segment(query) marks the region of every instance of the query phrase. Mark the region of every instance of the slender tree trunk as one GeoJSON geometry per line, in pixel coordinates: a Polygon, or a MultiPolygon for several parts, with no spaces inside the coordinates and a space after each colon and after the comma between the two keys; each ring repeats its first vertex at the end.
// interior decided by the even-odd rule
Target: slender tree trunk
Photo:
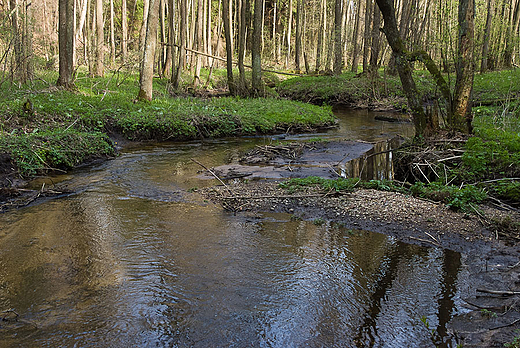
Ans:
{"type": "Polygon", "coordinates": [[[121,55],[123,63],[126,62],[127,56],[127,46],[128,32],[127,11],[127,0],[122,0],[121,9],[121,55]]]}
{"type": "Polygon", "coordinates": [[[262,89],[261,82],[261,62],[262,28],[262,24],[263,0],[254,0],[253,28],[252,56],[252,85],[253,91],[257,94],[261,94],[262,89]]]}
{"type": "MultiPolygon", "coordinates": [[[[197,46],[197,50],[203,51],[203,19],[204,15],[203,0],[198,0],[197,17],[197,36],[196,40],[197,46]]],[[[200,78],[200,74],[202,62],[202,58],[201,55],[196,55],[196,60],[195,71],[194,82],[193,84],[195,88],[198,86],[201,81],[200,78]]]]}
{"type": "Polygon", "coordinates": [[[113,0],[110,0],[110,31],[111,51],[111,62],[112,66],[115,66],[116,46],[115,48],[115,38],[114,17],[114,5],[113,0]]]}
{"type": "Polygon", "coordinates": [[[74,69],[73,64],[74,38],[74,0],[59,0],[59,30],[58,34],[59,46],[59,76],[57,82],[57,86],[63,87],[67,89],[75,88],[73,80],[73,73],[74,69]]]}
{"type": "Polygon", "coordinates": [[[140,78],[140,83],[139,81],[140,88],[138,96],[138,100],[144,100],[151,101],[153,92],[153,83],[154,61],[157,39],[157,34],[159,15],[159,10],[160,0],[150,0],[150,6],[148,14],[147,25],[145,37],[145,49],[143,53],[143,61],[141,65],[140,78]]]}
{"type": "Polygon", "coordinates": [[[316,55],[316,60],[315,73],[318,74],[320,70],[321,64],[321,60],[323,49],[324,35],[325,29],[326,7],[326,0],[322,0],[320,6],[320,24],[318,32],[317,44],[316,55]]]}
{"type": "Polygon", "coordinates": [[[303,0],[297,0],[296,16],[295,31],[295,71],[299,74],[301,70],[300,66],[301,58],[301,48],[302,44],[301,39],[302,39],[301,34],[302,31],[301,26],[302,5],[301,5],[303,0]]]}
{"type": "Polygon", "coordinates": [[[287,43],[287,53],[285,66],[288,68],[290,60],[291,54],[291,41],[292,33],[291,33],[293,17],[293,9],[292,11],[293,4],[293,0],[289,0],[288,9],[288,14],[287,35],[286,41],[287,43]]]}
{"type": "Polygon", "coordinates": [[[179,3],[180,20],[179,33],[179,58],[178,65],[175,71],[175,74],[172,75],[172,82],[174,89],[178,89],[180,85],[181,78],[185,63],[186,55],[186,36],[187,14],[187,0],[180,0],[179,3]]]}
{"type": "Polygon", "coordinates": [[[512,14],[511,14],[507,29],[507,35],[506,35],[504,52],[503,61],[503,66],[508,69],[512,67],[512,61],[514,46],[515,36],[517,35],[517,31],[520,12],[520,1],[513,2],[512,0],[511,4],[511,8],[512,14]]]}
{"type": "Polygon", "coordinates": [[[103,8],[103,0],[96,0],[96,59],[94,75],[100,77],[104,76],[104,31],[103,8]]]}
{"type": "Polygon", "coordinates": [[[475,4],[474,0],[460,0],[458,18],[459,25],[458,46],[458,55],[456,65],[456,70],[457,74],[454,95],[454,105],[451,118],[448,112],[448,124],[454,129],[467,133],[472,133],[472,113],[471,100],[473,88],[474,70],[473,54],[474,52],[474,30],[475,4]]]}
{"type": "Polygon", "coordinates": [[[144,48],[146,32],[147,28],[148,12],[149,12],[150,0],[143,0],[143,19],[139,37],[139,46],[140,52],[143,52],[144,48]]]}
{"type": "Polygon", "coordinates": [[[171,81],[172,72],[171,72],[174,59],[174,51],[173,47],[175,38],[174,34],[175,26],[175,0],[168,0],[168,12],[167,14],[168,18],[167,43],[166,50],[166,59],[164,67],[162,74],[165,77],[169,77],[171,81]]]}
{"type": "Polygon", "coordinates": [[[491,27],[494,9],[493,0],[488,0],[487,9],[486,25],[485,26],[483,44],[482,48],[482,52],[480,72],[483,73],[488,70],[488,64],[489,44],[491,32],[491,27]]]}
{"type": "Polygon", "coordinates": [[[369,71],[370,71],[370,75],[376,76],[378,69],[378,62],[380,43],[379,37],[380,33],[379,28],[380,30],[381,15],[380,11],[376,3],[374,3],[373,16],[372,34],[371,43],[371,51],[369,71]]]}
{"type": "Polygon", "coordinates": [[[247,89],[245,75],[244,60],[246,41],[246,5],[244,0],[238,0],[239,14],[239,29],[238,31],[239,35],[238,42],[239,40],[238,58],[239,80],[239,84],[238,88],[240,94],[246,94],[247,89]]]}
{"type": "Polygon", "coordinates": [[[333,71],[334,75],[340,75],[343,66],[342,57],[342,40],[341,36],[342,30],[342,0],[335,0],[335,7],[334,38],[334,58],[333,71]]]}
{"type": "Polygon", "coordinates": [[[369,61],[371,42],[371,20],[372,14],[371,12],[372,8],[372,4],[371,0],[366,0],[365,13],[365,26],[364,31],[363,66],[363,73],[369,73],[369,61]]]}
{"type": "Polygon", "coordinates": [[[233,76],[233,66],[232,68],[233,60],[233,54],[232,56],[233,49],[231,27],[232,27],[230,19],[230,0],[223,0],[223,4],[222,9],[223,11],[222,16],[224,24],[224,29],[226,48],[226,63],[228,86],[231,95],[236,95],[236,87],[233,76]]]}
{"type": "MultiPolygon", "coordinates": [[[[206,52],[211,55],[212,53],[212,29],[211,31],[212,23],[212,2],[211,0],[207,0],[207,47],[206,52]]],[[[212,58],[208,57],[208,66],[212,66],[212,58]]]]}
{"type": "Polygon", "coordinates": [[[358,43],[360,40],[359,34],[361,25],[361,10],[363,2],[363,0],[359,0],[357,4],[357,8],[355,22],[355,27],[352,39],[353,43],[352,64],[351,71],[357,74],[359,62],[359,47],[360,45],[358,43]]]}

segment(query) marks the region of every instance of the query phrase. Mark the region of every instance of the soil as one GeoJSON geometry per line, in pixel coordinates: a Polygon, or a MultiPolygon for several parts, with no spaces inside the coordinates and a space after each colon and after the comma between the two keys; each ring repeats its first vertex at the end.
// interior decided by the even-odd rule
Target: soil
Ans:
{"type": "MultiPolygon", "coordinates": [[[[226,184],[198,191],[205,197],[222,205],[224,209],[237,213],[252,214],[268,211],[291,213],[295,218],[310,220],[323,219],[343,225],[347,228],[368,230],[389,235],[408,243],[448,249],[465,254],[464,265],[469,274],[469,282],[462,285],[462,298],[470,312],[454,316],[448,327],[452,340],[465,347],[504,347],[505,343],[512,342],[520,326],[520,243],[517,235],[503,234],[497,227],[497,222],[520,223],[520,211],[499,210],[496,206],[480,205],[481,213],[469,215],[451,210],[444,204],[417,198],[400,193],[362,189],[347,193],[323,192],[314,187],[307,187],[293,194],[279,187],[280,178],[290,177],[292,172],[299,176],[307,169],[288,171],[287,166],[287,153],[292,154],[290,165],[296,168],[307,161],[299,161],[317,152],[327,152],[327,146],[337,149],[342,144],[330,143],[328,145],[308,146],[298,155],[290,149],[269,150],[264,158],[254,153],[246,156],[241,166],[216,168],[207,176],[220,175],[224,178],[230,173],[234,174],[226,184]],[[249,173],[248,178],[262,177],[266,172],[282,174],[269,176],[276,180],[255,179],[244,181],[239,174],[249,173]],[[499,291],[498,295],[489,293],[486,290],[499,291]]],[[[330,157],[327,175],[331,175],[330,165],[337,164],[337,154],[330,157]]],[[[325,173],[325,159],[318,164],[325,173]]]]}

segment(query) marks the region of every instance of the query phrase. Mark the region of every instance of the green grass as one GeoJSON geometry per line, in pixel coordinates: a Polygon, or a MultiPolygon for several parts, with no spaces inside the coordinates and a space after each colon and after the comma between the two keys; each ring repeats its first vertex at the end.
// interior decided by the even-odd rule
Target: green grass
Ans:
{"type": "MultiPolygon", "coordinates": [[[[138,75],[118,72],[108,72],[104,78],[88,77],[85,72],[79,71],[75,83],[78,88],[74,91],[57,90],[53,85],[57,78],[57,73],[39,72],[40,78],[27,85],[19,87],[14,85],[0,89],[0,142],[2,151],[9,154],[22,175],[31,175],[47,168],[68,168],[96,155],[103,156],[112,153],[105,148],[109,143],[107,134],[114,132],[120,133],[130,140],[180,140],[294,131],[300,132],[334,124],[335,120],[330,107],[320,107],[299,102],[274,98],[246,99],[231,97],[207,99],[188,97],[180,98],[171,96],[168,80],[154,80],[154,99],[150,102],[137,102],[138,84],[138,75]],[[68,137],[77,137],[69,141],[74,157],[61,148],[61,142],[68,137]],[[90,148],[86,147],[80,139],[88,139],[94,145],[90,148]]],[[[216,70],[212,81],[218,85],[222,71],[216,70]]]]}

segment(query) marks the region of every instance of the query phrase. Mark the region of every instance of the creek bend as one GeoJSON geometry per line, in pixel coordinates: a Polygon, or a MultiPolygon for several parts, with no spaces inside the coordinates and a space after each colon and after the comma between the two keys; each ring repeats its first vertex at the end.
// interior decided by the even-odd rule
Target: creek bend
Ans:
{"type": "MultiPolygon", "coordinates": [[[[406,244],[386,235],[346,228],[329,222],[319,225],[309,221],[293,221],[290,215],[281,213],[241,214],[233,215],[187,191],[192,188],[213,185],[211,181],[196,176],[201,167],[189,160],[193,157],[210,167],[231,163],[249,148],[271,141],[268,136],[128,148],[118,158],[94,167],[51,179],[66,184],[77,193],[0,215],[0,311],[12,310],[19,317],[0,321],[0,346],[45,347],[344,347],[433,347],[429,332],[421,321],[422,316],[443,337],[450,317],[462,310],[459,288],[467,275],[462,265],[465,256],[452,251],[406,244]]],[[[397,134],[409,135],[411,125],[375,121],[371,112],[339,111],[340,129],[325,133],[295,136],[288,139],[304,139],[318,136],[331,139],[346,138],[374,141],[388,139],[397,134]]]]}

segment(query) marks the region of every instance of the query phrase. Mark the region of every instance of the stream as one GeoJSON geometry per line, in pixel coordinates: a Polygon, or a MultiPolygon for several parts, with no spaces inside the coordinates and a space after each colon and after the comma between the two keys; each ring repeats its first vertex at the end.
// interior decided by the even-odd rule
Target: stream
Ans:
{"type": "MultiPolygon", "coordinates": [[[[446,338],[446,325],[453,315],[463,310],[459,290],[467,274],[462,266],[465,256],[452,251],[406,244],[386,235],[352,229],[330,222],[319,225],[309,221],[296,221],[287,214],[267,212],[262,214],[230,213],[190,192],[194,188],[214,185],[217,181],[200,178],[200,166],[189,159],[194,158],[209,167],[235,162],[243,153],[257,145],[273,143],[272,137],[237,138],[139,146],[126,149],[115,159],[70,173],[36,180],[33,186],[64,184],[76,193],[57,199],[51,199],[0,215],[0,347],[390,347],[434,347],[430,330],[446,338]]],[[[411,136],[411,124],[376,121],[372,112],[355,110],[336,110],[341,126],[328,132],[287,136],[285,140],[302,140],[315,138],[362,140],[372,142],[389,139],[396,135],[411,136]]]]}

